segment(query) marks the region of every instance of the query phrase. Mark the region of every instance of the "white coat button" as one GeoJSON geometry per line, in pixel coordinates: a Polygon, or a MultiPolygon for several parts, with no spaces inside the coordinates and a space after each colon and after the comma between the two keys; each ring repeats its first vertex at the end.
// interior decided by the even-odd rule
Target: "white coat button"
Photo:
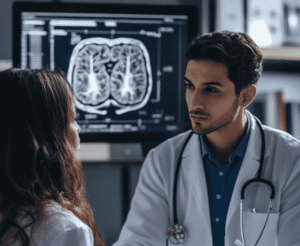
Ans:
{"type": "Polygon", "coordinates": [[[223,176],[224,173],[223,172],[219,172],[219,175],[222,176],[223,176]]]}
{"type": "Polygon", "coordinates": [[[215,197],[218,199],[222,198],[221,197],[221,195],[219,194],[215,197]]]}
{"type": "Polygon", "coordinates": [[[218,222],[219,222],[219,218],[216,218],[215,221],[218,222]]]}

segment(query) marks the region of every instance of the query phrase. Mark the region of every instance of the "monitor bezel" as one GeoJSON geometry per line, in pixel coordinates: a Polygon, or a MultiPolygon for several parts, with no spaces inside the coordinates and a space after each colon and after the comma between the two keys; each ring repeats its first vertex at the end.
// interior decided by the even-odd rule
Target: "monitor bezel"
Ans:
{"type": "MultiPolygon", "coordinates": [[[[189,43],[192,39],[198,35],[198,12],[200,11],[198,6],[176,5],[167,5],[125,4],[81,3],[75,3],[25,2],[13,2],[13,67],[20,67],[21,63],[21,15],[22,12],[61,12],[78,13],[82,12],[89,13],[103,13],[138,14],[158,14],[181,15],[189,15],[187,34],[188,32],[187,42],[189,43]]],[[[190,126],[184,97],[182,99],[183,110],[181,118],[179,120],[182,124],[176,133],[172,132],[160,133],[136,133],[132,132],[128,133],[80,133],[81,142],[97,142],[120,143],[128,143],[133,142],[144,143],[146,142],[151,145],[156,145],[164,141],[169,138],[187,130],[190,126]]],[[[183,85],[181,85],[183,90],[183,85]]]]}

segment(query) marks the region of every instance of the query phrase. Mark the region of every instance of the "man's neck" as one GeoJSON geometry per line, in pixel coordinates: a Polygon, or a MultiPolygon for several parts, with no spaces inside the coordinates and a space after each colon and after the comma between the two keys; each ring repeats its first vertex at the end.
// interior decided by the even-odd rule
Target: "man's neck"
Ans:
{"type": "Polygon", "coordinates": [[[208,147],[214,158],[218,163],[219,165],[223,166],[228,164],[228,160],[229,156],[233,153],[242,139],[246,131],[247,127],[247,116],[243,113],[238,116],[236,120],[230,124],[212,133],[205,136],[204,137],[208,146],[208,147]]]}

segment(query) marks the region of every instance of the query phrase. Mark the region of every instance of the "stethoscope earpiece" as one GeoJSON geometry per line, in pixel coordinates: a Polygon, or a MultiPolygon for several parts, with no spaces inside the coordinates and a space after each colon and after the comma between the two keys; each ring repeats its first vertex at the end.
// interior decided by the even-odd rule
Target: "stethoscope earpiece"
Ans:
{"type": "Polygon", "coordinates": [[[171,243],[176,244],[176,245],[182,243],[185,237],[186,233],[182,225],[174,224],[176,225],[174,225],[168,229],[168,237],[171,243]]]}

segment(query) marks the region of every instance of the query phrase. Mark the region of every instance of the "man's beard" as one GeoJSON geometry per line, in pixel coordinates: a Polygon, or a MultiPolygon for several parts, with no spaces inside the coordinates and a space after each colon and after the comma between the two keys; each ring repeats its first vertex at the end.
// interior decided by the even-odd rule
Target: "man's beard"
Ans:
{"type": "Polygon", "coordinates": [[[195,125],[192,124],[192,128],[193,132],[199,135],[206,135],[215,131],[233,122],[236,118],[238,114],[238,99],[237,97],[235,101],[234,101],[232,106],[224,113],[213,122],[211,122],[211,125],[205,128],[202,128],[200,123],[197,124],[197,122],[194,123],[195,125]]]}

